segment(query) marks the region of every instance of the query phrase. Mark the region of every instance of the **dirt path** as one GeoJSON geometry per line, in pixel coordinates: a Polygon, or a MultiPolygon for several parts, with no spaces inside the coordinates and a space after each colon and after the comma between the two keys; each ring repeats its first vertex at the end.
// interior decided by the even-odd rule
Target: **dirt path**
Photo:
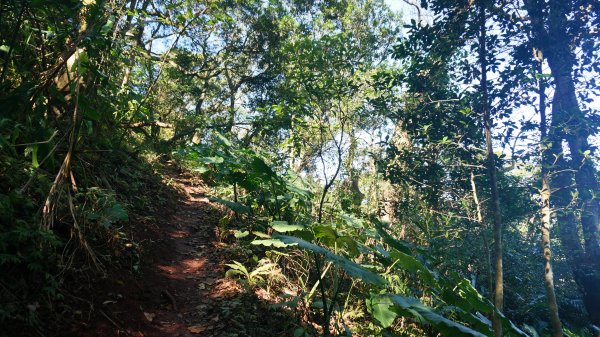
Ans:
{"type": "Polygon", "coordinates": [[[239,290],[234,282],[223,278],[223,260],[219,245],[216,239],[216,226],[223,214],[208,201],[203,190],[191,177],[178,173],[172,176],[173,182],[184,194],[173,209],[162,210],[163,214],[157,214],[154,221],[143,224],[145,234],[140,275],[136,277],[125,275],[114,275],[101,282],[94,303],[102,303],[94,309],[95,318],[90,322],[82,324],[77,335],[96,336],[222,336],[232,335],[226,331],[231,330],[230,319],[223,318],[223,309],[231,303],[224,303],[237,294],[239,290]]]}

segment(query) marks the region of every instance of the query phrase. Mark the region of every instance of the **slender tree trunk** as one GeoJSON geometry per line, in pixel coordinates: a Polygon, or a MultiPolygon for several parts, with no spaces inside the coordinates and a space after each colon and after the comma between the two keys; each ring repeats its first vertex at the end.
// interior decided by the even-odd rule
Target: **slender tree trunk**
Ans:
{"type": "Polygon", "coordinates": [[[238,87],[234,82],[228,69],[226,69],[225,74],[229,91],[229,107],[228,111],[229,115],[227,121],[226,132],[231,132],[235,123],[236,112],[235,109],[235,97],[237,93],[238,87]]]}
{"type": "MultiPolygon", "coordinates": [[[[542,186],[540,194],[541,198],[541,237],[544,260],[544,281],[545,285],[551,324],[553,331],[553,337],[563,337],[562,325],[560,320],[555,292],[552,265],[552,257],[550,229],[551,227],[551,215],[552,211],[550,202],[551,194],[550,177],[547,169],[552,165],[552,160],[545,149],[549,141],[547,137],[546,114],[546,106],[545,85],[544,80],[539,78],[539,100],[540,122],[541,141],[540,142],[542,157],[541,173],[542,179],[542,186]]],[[[538,73],[542,74],[542,67],[543,57],[540,57],[539,62],[538,73]]]]}
{"type": "Polygon", "coordinates": [[[488,282],[488,295],[493,302],[493,295],[492,291],[493,287],[493,271],[492,260],[490,252],[489,243],[488,237],[486,232],[489,226],[484,226],[484,222],[483,215],[481,209],[481,204],[478,197],[474,173],[471,171],[470,178],[471,186],[473,198],[476,208],[477,221],[481,227],[481,234],[483,245],[486,255],[486,267],[488,282]]]}
{"type": "MultiPolygon", "coordinates": [[[[493,145],[492,132],[493,124],[489,107],[489,97],[487,85],[487,65],[486,26],[486,12],[484,0],[478,1],[479,7],[480,32],[479,37],[479,61],[481,68],[481,81],[480,85],[481,105],[484,121],[484,130],[486,142],[487,156],[487,168],[490,180],[491,198],[491,210],[493,221],[494,253],[495,257],[495,277],[494,304],[499,311],[503,311],[503,300],[504,296],[503,279],[503,258],[502,235],[502,226],[500,210],[499,197],[495,157],[493,150],[493,145]]],[[[502,337],[502,325],[501,318],[494,311],[492,323],[495,337],[502,337]]]]}

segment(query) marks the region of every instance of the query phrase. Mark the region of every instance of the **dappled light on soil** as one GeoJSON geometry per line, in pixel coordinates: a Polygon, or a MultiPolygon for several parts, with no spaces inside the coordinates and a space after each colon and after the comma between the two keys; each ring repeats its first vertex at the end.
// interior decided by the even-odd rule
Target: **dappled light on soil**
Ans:
{"type": "Polygon", "coordinates": [[[184,196],[177,203],[177,208],[158,226],[147,223],[156,242],[154,246],[147,246],[149,264],[142,266],[139,280],[116,276],[106,286],[120,293],[107,296],[101,317],[82,330],[81,334],[87,336],[125,335],[136,336],[221,336],[226,333],[227,319],[221,312],[221,303],[241,294],[241,289],[238,283],[230,279],[224,278],[223,262],[219,250],[220,245],[215,241],[215,226],[222,214],[203,197],[204,193],[200,188],[191,186],[185,176],[178,176],[177,181],[184,196]],[[165,235],[168,239],[162,240],[165,235]]]}

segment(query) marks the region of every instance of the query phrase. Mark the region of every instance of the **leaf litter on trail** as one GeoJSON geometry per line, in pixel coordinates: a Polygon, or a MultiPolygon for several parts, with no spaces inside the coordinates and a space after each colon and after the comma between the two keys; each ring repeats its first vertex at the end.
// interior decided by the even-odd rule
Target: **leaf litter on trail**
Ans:
{"type": "Polygon", "coordinates": [[[189,327],[188,326],[188,331],[195,334],[199,334],[205,331],[206,329],[206,327],[202,325],[194,325],[189,327]]]}
{"type": "Polygon", "coordinates": [[[156,315],[157,314],[151,313],[149,313],[145,312],[143,313],[146,319],[150,322],[152,322],[154,319],[156,315]]]}

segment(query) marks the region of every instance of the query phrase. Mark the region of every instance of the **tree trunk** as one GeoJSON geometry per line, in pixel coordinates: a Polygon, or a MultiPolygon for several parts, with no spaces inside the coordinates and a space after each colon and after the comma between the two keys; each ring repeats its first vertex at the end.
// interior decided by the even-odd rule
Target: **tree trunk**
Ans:
{"type": "Polygon", "coordinates": [[[235,109],[235,98],[237,91],[239,87],[234,83],[230,73],[228,69],[226,69],[225,74],[229,91],[229,103],[228,116],[226,124],[227,125],[225,130],[228,134],[231,132],[235,123],[236,112],[235,109]]]}
{"type": "MultiPolygon", "coordinates": [[[[490,180],[491,198],[491,210],[493,221],[494,253],[495,257],[495,277],[494,304],[499,311],[503,311],[503,258],[502,235],[502,226],[500,210],[499,197],[495,157],[493,150],[493,145],[492,132],[493,124],[489,107],[489,97],[487,85],[487,68],[486,27],[486,13],[484,1],[480,0],[479,5],[480,34],[479,37],[479,61],[481,68],[481,80],[480,85],[481,105],[484,121],[484,130],[486,142],[487,156],[487,168],[490,180]]],[[[502,326],[501,317],[494,312],[493,317],[493,328],[495,337],[502,337],[502,326]]]]}
{"type": "Polygon", "coordinates": [[[595,325],[600,325],[600,293],[597,288],[600,283],[600,205],[596,196],[599,191],[595,168],[590,156],[592,149],[589,144],[588,139],[590,135],[590,124],[585,115],[581,110],[577,99],[572,71],[576,62],[575,57],[569,47],[572,41],[566,31],[568,24],[567,19],[570,3],[560,0],[551,0],[549,11],[549,35],[550,39],[546,53],[551,71],[555,84],[555,91],[552,104],[552,112],[553,126],[560,127],[569,147],[571,157],[570,166],[574,172],[576,189],[581,210],[581,222],[584,241],[584,253],[573,266],[574,276],[583,293],[584,303],[592,321],[595,325]]]}
{"type": "MultiPolygon", "coordinates": [[[[599,221],[600,205],[594,196],[599,194],[595,168],[589,156],[592,150],[588,142],[591,131],[589,121],[579,107],[575,90],[575,81],[573,77],[573,67],[577,61],[571,49],[577,42],[566,32],[570,24],[567,19],[572,13],[573,2],[558,0],[544,1],[526,0],[525,4],[532,23],[534,45],[542,50],[548,61],[555,86],[554,96],[552,102],[552,120],[548,138],[551,142],[549,155],[554,161],[550,167],[551,181],[555,191],[552,195],[557,213],[560,238],[575,279],[583,295],[584,304],[593,323],[600,326],[600,292],[596,290],[600,282],[600,228],[599,221]],[[581,218],[577,219],[572,195],[577,195],[577,200],[581,208],[581,218]],[[567,161],[563,152],[562,143],[564,139],[568,144],[571,159],[567,161]],[[582,229],[585,246],[582,247],[579,233],[582,229]]],[[[585,23],[577,22],[582,30],[585,23]]]]}
{"type": "MultiPolygon", "coordinates": [[[[542,186],[540,194],[541,200],[541,237],[544,260],[544,281],[545,285],[551,324],[553,331],[553,337],[563,337],[562,326],[559,315],[554,285],[552,265],[552,256],[550,231],[551,225],[551,215],[552,211],[550,202],[551,194],[550,177],[548,173],[548,169],[552,164],[552,160],[545,149],[549,141],[547,137],[545,86],[544,80],[539,78],[539,96],[540,128],[541,136],[540,143],[542,158],[541,170],[542,186]]],[[[541,75],[542,69],[543,57],[540,57],[538,71],[541,75]]]]}
{"type": "Polygon", "coordinates": [[[483,216],[481,209],[481,204],[478,197],[474,173],[472,171],[470,174],[470,180],[472,192],[473,200],[476,207],[476,211],[477,221],[481,228],[481,235],[483,246],[486,256],[486,267],[488,282],[488,288],[487,292],[489,297],[490,297],[490,301],[494,301],[492,292],[494,280],[493,279],[493,269],[488,237],[486,232],[489,227],[484,225],[484,221],[483,216]]]}

